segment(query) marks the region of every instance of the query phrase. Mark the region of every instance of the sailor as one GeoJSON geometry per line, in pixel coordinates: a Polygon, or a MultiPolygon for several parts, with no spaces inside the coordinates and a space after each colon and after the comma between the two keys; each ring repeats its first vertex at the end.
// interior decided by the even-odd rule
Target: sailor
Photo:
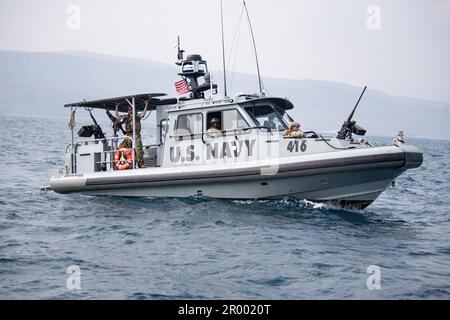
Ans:
{"type": "Polygon", "coordinates": [[[293,137],[302,138],[306,138],[306,134],[301,131],[300,128],[300,124],[297,122],[292,122],[289,124],[288,131],[287,129],[284,133],[284,137],[293,137]]]}
{"type": "Polygon", "coordinates": [[[127,137],[128,138],[124,138],[124,139],[119,145],[119,149],[130,149],[132,148],[132,144],[131,140],[127,137]]]}
{"type": "Polygon", "coordinates": [[[208,135],[212,137],[216,137],[220,135],[221,135],[220,125],[220,121],[219,119],[215,117],[210,120],[207,132],[208,132],[208,135]]]}
{"type": "MultiPolygon", "coordinates": [[[[144,165],[144,156],[141,135],[141,119],[144,118],[147,112],[148,105],[148,101],[144,101],[144,108],[143,112],[137,114],[135,118],[135,145],[136,157],[138,161],[138,167],[143,169],[144,165]]],[[[119,116],[118,107],[119,109],[120,102],[116,102],[115,115],[116,118],[125,123],[125,127],[126,135],[132,139],[133,137],[133,118],[132,116],[133,112],[133,108],[130,106],[128,106],[128,111],[127,115],[119,116]]]]}

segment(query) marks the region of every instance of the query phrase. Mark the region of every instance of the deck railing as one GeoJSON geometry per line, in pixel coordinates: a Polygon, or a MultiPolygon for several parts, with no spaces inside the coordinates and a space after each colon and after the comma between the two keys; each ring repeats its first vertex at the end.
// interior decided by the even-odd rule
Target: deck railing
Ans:
{"type": "MultiPolygon", "coordinates": [[[[72,173],[76,173],[77,171],[76,155],[81,154],[77,152],[77,147],[85,145],[104,143],[109,150],[104,150],[93,152],[99,154],[100,154],[100,161],[96,161],[94,162],[100,166],[100,171],[105,171],[118,170],[116,167],[114,157],[115,157],[115,153],[123,149],[118,147],[121,141],[130,140],[132,146],[134,146],[133,138],[126,136],[122,137],[116,137],[93,139],[88,139],[80,141],[77,141],[74,145],[70,144],[66,147],[66,154],[70,148],[71,149],[72,159],[72,173]]],[[[137,163],[136,152],[135,148],[124,148],[127,150],[131,150],[133,155],[132,164],[129,169],[137,169],[137,163]]],[[[88,152],[87,154],[92,154],[88,152]]]]}

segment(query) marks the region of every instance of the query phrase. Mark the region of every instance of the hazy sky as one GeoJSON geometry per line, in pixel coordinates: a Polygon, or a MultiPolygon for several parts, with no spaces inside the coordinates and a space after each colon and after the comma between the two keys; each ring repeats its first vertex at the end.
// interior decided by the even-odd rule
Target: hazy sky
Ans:
{"type": "MultiPolygon", "coordinates": [[[[397,96],[408,96],[441,101],[450,103],[450,0],[247,0],[255,34],[262,75],[267,76],[296,79],[316,79],[341,82],[378,89],[397,96]]],[[[176,59],[176,37],[180,34],[183,48],[192,53],[200,53],[208,60],[211,69],[221,69],[220,14],[220,0],[69,0],[0,0],[0,50],[55,51],[76,50],[150,59],[166,63],[173,63],[176,59]],[[76,11],[66,12],[71,5],[76,5],[80,10],[80,19],[76,20],[76,11]]],[[[238,23],[242,7],[242,0],[223,0],[225,21],[226,54],[230,69],[243,72],[256,73],[246,19],[242,20],[239,34],[238,23]],[[234,41],[233,54],[230,54],[234,37],[240,41],[234,41]]]]}

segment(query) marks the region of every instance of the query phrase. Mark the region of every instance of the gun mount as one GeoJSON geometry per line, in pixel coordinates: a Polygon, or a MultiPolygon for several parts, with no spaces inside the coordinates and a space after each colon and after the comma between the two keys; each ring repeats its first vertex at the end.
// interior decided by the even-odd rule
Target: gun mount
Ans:
{"type": "Polygon", "coordinates": [[[86,125],[81,127],[78,132],[78,136],[83,137],[90,137],[94,134],[95,139],[104,139],[105,135],[102,130],[100,126],[92,114],[91,110],[90,109],[89,112],[90,116],[94,123],[95,124],[90,125],[86,125]]]}

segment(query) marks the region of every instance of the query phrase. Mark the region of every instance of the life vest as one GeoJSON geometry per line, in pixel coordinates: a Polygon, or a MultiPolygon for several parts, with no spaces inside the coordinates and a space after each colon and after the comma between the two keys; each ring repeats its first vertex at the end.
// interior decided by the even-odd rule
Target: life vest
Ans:
{"type": "Polygon", "coordinates": [[[131,168],[133,165],[134,157],[134,153],[132,150],[128,149],[122,148],[115,153],[115,157],[114,159],[115,165],[118,170],[125,170],[131,168]]]}

